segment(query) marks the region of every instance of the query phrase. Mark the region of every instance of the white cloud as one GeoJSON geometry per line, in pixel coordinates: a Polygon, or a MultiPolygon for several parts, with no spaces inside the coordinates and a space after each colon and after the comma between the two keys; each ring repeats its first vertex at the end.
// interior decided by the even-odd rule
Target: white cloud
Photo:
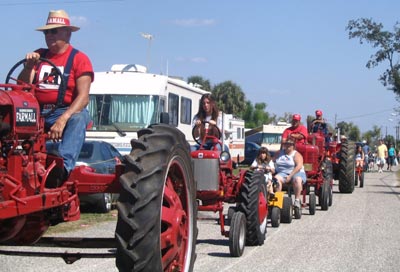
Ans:
{"type": "Polygon", "coordinates": [[[87,25],[88,21],[87,17],[81,16],[71,16],[70,21],[71,19],[71,24],[77,26],[82,26],[87,25]]]}
{"type": "Polygon", "coordinates": [[[176,19],[172,21],[173,24],[184,27],[191,27],[204,26],[208,26],[215,25],[216,21],[213,19],[198,19],[193,18],[189,19],[176,19]]]}
{"type": "Polygon", "coordinates": [[[206,63],[207,61],[207,59],[203,57],[194,57],[190,59],[191,62],[200,63],[206,63]]]}

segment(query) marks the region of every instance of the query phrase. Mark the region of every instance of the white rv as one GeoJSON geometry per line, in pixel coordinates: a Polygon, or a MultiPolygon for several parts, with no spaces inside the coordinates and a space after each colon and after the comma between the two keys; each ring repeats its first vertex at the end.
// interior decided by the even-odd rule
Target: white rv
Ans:
{"type": "Polygon", "coordinates": [[[95,73],[95,78],[90,91],[90,100],[88,108],[93,124],[86,134],[86,138],[92,140],[103,140],[112,144],[123,154],[129,153],[131,149],[130,140],[137,137],[137,131],[147,127],[151,124],[160,122],[160,113],[169,112],[169,123],[175,126],[183,132],[190,144],[194,144],[192,137],[192,118],[197,112],[201,96],[207,92],[181,80],[163,75],[147,73],[145,66],[121,64],[112,66],[111,71],[95,73]]]}
{"type": "Polygon", "coordinates": [[[275,125],[270,124],[268,125],[264,125],[260,127],[250,130],[245,133],[246,137],[246,142],[254,142],[261,146],[267,147],[269,151],[274,152],[278,151],[280,148],[282,138],[282,134],[285,129],[292,125],[289,123],[283,122],[279,122],[275,125]]]}
{"type": "Polygon", "coordinates": [[[224,142],[229,148],[230,153],[233,160],[238,163],[244,160],[245,135],[245,121],[231,114],[220,113],[219,119],[222,118],[224,139],[224,142]]]}

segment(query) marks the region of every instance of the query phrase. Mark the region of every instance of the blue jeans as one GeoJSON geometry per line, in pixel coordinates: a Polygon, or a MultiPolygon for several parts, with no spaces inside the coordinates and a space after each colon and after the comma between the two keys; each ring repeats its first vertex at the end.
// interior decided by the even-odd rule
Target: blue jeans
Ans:
{"type": "MultiPolygon", "coordinates": [[[[83,109],[81,112],[73,114],[68,121],[64,129],[62,137],[62,141],[60,142],[58,151],[60,155],[64,160],[64,166],[68,173],[74,168],[82,147],[85,140],[86,128],[90,121],[89,113],[88,113],[87,109],[83,109]]],[[[68,108],[64,107],[65,108],[58,108],[52,113],[45,117],[45,127],[48,131],[50,128],[56,121],[68,108]]],[[[45,114],[50,110],[43,110],[41,114],[45,114]]]]}

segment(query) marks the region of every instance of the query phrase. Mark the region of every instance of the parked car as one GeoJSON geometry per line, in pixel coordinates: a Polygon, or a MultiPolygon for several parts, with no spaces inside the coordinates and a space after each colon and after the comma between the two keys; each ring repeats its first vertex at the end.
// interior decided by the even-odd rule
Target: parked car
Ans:
{"type": "MultiPolygon", "coordinates": [[[[243,165],[251,165],[256,158],[260,148],[262,147],[256,143],[252,142],[245,142],[245,159],[240,163],[243,165]]],[[[270,151],[269,152],[271,157],[273,157],[275,153],[276,152],[270,151]]]]}
{"type": "MultiPolygon", "coordinates": [[[[96,173],[105,173],[107,174],[115,172],[115,165],[122,160],[122,156],[116,148],[107,142],[101,141],[85,141],[82,148],[77,161],[76,166],[85,165],[92,167],[96,173]]],[[[95,194],[79,194],[79,198],[81,203],[81,207],[85,210],[85,208],[93,208],[97,212],[107,213],[112,209],[112,205],[116,200],[119,194],[101,193],[97,193],[95,194]]],[[[48,152],[53,152],[57,150],[59,143],[55,142],[47,142],[46,147],[48,152]]]]}
{"type": "Polygon", "coordinates": [[[245,158],[241,163],[241,164],[246,165],[251,165],[254,160],[256,157],[261,146],[256,143],[252,142],[245,142],[245,158]]]}

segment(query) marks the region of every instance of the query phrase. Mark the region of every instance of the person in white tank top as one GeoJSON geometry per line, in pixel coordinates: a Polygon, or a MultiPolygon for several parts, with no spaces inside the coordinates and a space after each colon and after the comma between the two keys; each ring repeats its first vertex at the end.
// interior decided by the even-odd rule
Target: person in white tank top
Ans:
{"type": "Polygon", "coordinates": [[[295,197],[295,201],[294,205],[300,208],[301,204],[300,196],[301,197],[302,186],[306,181],[306,175],[303,164],[303,158],[301,154],[294,149],[294,143],[292,140],[288,140],[282,144],[283,148],[274,156],[275,164],[275,169],[276,175],[274,176],[278,183],[275,191],[282,191],[282,184],[287,183],[292,183],[294,191],[295,197]]]}

